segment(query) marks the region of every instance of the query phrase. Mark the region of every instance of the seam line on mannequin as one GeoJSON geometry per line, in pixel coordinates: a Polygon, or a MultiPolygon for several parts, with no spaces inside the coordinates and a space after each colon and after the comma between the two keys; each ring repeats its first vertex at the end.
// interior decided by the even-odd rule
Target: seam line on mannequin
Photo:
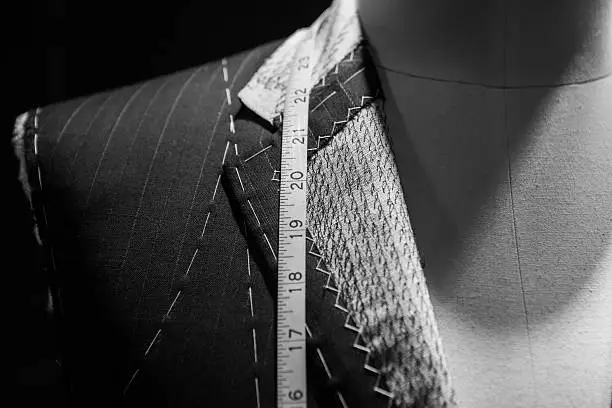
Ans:
{"type": "Polygon", "coordinates": [[[587,79],[581,81],[567,82],[555,84],[537,84],[533,85],[511,86],[504,85],[500,86],[467,81],[447,79],[431,77],[417,74],[403,72],[377,64],[375,66],[386,71],[413,78],[418,79],[428,80],[436,82],[451,83],[455,84],[476,86],[488,89],[507,90],[512,90],[550,88],[557,88],[562,87],[587,84],[603,80],[612,76],[612,72],[606,73],[596,77],[587,79]]]}
{"type": "Polygon", "coordinates": [[[506,140],[507,167],[510,198],[510,202],[514,243],[514,247],[516,252],[516,259],[521,291],[524,316],[525,316],[525,325],[529,352],[530,372],[532,379],[532,386],[534,389],[534,395],[537,400],[537,387],[535,387],[535,377],[532,344],[528,313],[527,309],[526,296],[520,256],[515,207],[513,191],[511,164],[510,147],[508,131],[508,122],[507,118],[508,114],[507,109],[507,96],[504,90],[503,100],[504,114],[504,132],[506,140]]]}

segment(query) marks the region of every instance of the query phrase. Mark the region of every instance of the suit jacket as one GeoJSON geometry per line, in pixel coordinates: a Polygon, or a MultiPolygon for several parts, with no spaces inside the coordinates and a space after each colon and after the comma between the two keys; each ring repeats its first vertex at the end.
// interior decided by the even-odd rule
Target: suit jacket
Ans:
{"type": "MultiPolygon", "coordinates": [[[[152,80],[26,112],[16,121],[14,145],[21,162],[20,178],[33,213],[32,227],[39,244],[39,266],[50,276],[53,307],[59,326],[62,364],[75,406],[205,406],[270,407],[275,405],[275,338],[276,262],[278,246],[278,200],[283,97],[291,56],[307,31],[301,29],[292,36],[202,66],[152,80]]],[[[454,406],[453,394],[392,157],[385,137],[383,95],[354,11],[338,0],[309,29],[316,38],[318,56],[310,95],[307,265],[308,407],[454,406]]]]}

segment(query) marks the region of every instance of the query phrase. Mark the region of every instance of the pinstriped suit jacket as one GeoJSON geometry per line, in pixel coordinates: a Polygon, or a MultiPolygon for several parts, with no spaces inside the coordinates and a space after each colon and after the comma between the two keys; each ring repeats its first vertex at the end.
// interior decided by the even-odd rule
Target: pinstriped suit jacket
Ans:
{"type": "MultiPolygon", "coordinates": [[[[280,114],[288,59],[306,31],[298,31],[283,43],[273,42],[213,63],[135,85],[33,110],[18,117],[13,141],[21,164],[20,178],[31,207],[33,231],[39,243],[39,265],[50,277],[53,306],[60,326],[62,362],[75,406],[213,406],[268,407],[275,406],[275,313],[281,118],[280,114]]],[[[308,407],[377,407],[394,403],[404,406],[449,407],[455,404],[433,315],[392,156],[386,138],[380,104],[382,94],[377,74],[362,38],[352,3],[338,0],[309,28],[317,43],[310,103],[308,142],[309,167],[316,160],[309,208],[317,207],[307,231],[307,283],[308,407]]]]}
{"type": "MultiPolygon", "coordinates": [[[[277,244],[277,203],[267,199],[277,188],[278,171],[254,167],[243,170],[255,184],[243,186],[239,170],[249,156],[269,146],[280,147],[280,131],[243,106],[235,96],[280,42],[274,42],[220,61],[135,85],[34,110],[19,118],[16,147],[23,160],[22,178],[36,217],[35,227],[41,243],[42,265],[53,278],[54,306],[61,326],[62,359],[76,405],[273,407],[275,398],[274,254],[277,244]]],[[[354,346],[355,333],[345,328],[347,314],[336,303],[332,280],[324,273],[326,265],[309,235],[308,273],[309,343],[309,406],[386,406],[389,398],[375,390],[378,375],[363,369],[364,353],[354,346]]],[[[337,103],[336,117],[314,118],[322,126],[343,118],[348,100],[337,103]]],[[[316,103],[334,87],[333,79],[312,94],[311,104],[316,103]]],[[[373,92],[362,86],[376,82],[355,80],[355,94],[373,92]]],[[[353,75],[350,67],[340,75],[353,75]]]]}

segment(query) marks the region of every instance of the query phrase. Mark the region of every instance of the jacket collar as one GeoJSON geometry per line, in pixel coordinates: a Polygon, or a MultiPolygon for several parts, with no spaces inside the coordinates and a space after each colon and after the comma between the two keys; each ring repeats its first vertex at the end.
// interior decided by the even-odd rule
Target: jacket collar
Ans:
{"type": "Polygon", "coordinates": [[[314,63],[311,88],[320,83],[329,72],[337,68],[338,64],[356,49],[363,39],[361,28],[357,16],[355,0],[334,0],[333,4],[321,14],[317,20],[310,26],[296,31],[269,57],[238,94],[243,104],[271,124],[281,113],[284,106],[284,91],[289,78],[292,61],[296,51],[305,38],[309,35],[314,36],[314,63]]]}

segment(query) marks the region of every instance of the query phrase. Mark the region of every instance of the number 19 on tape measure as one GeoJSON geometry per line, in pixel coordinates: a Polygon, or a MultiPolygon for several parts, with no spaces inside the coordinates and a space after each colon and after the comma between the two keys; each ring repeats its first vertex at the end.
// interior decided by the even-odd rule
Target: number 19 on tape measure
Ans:
{"type": "Polygon", "coordinates": [[[307,404],[306,373],[306,270],[306,190],[309,89],[311,85],[312,55],[313,42],[308,37],[298,51],[293,66],[286,93],[282,137],[279,219],[278,289],[277,300],[277,407],[282,408],[305,408],[307,404]]]}

